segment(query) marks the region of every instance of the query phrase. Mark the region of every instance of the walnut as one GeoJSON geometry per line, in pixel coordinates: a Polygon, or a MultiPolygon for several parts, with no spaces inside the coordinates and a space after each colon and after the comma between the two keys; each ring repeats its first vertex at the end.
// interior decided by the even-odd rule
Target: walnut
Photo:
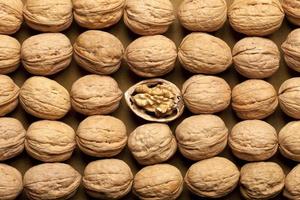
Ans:
{"type": "Polygon", "coordinates": [[[22,24],[23,20],[23,5],[22,0],[0,0],[0,11],[1,9],[0,18],[0,34],[13,34],[17,32],[20,28],[22,24]]]}
{"type": "Polygon", "coordinates": [[[19,101],[18,98],[20,89],[9,76],[4,75],[0,75],[0,117],[5,115],[13,111],[17,106],[19,101]]]}
{"type": "Polygon", "coordinates": [[[287,37],[283,44],[281,46],[282,50],[284,54],[284,58],[287,65],[292,69],[298,72],[300,72],[300,28],[299,28],[290,32],[287,37]]]}
{"type": "Polygon", "coordinates": [[[288,20],[292,23],[298,26],[300,25],[300,0],[283,0],[282,2],[282,6],[284,10],[288,20]]]}
{"type": "Polygon", "coordinates": [[[15,168],[5,164],[0,163],[0,199],[3,200],[12,200],[16,199],[18,195],[22,192],[23,188],[22,178],[22,174],[16,169],[15,168]]]}
{"type": "Polygon", "coordinates": [[[300,175],[299,177],[300,171],[300,164],[298,164],[290,171],[286,177],[285,182],[285,186],[283,194],[284,196],[285,197],[292,200],[296,200],[300,199],[300,175]]]}
{"type": "Polygon", "coordinates": [[[0,74],[6,74],[10,73],[14,71],[19,67],[21,56],[21,45],[18,40],[12,37],[4,35],[0,35],[0,59],[1,57],[0,64],[0,74]]]}

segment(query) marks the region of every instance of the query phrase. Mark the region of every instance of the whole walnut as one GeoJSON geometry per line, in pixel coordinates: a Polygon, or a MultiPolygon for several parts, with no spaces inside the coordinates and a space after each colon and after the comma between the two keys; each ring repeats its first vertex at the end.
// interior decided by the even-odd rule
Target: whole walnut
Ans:
{"type": "Polygon", "coordinates": [[[241,33],[251,36],[263,36],[268,35],[273,33],[280,28],[281,25],[284,18],[284,13],[283,9],[279,0],[234,0],[229,9],[228,12],[229,21],[234,30],[241,33]]]}
{"type": "Polygon", "coordinates": [[[269,83],[262,80],[252,79],[243,82],[235,86],[232,91],[232,108],[241,119],[262,119],[267,117],[273,113],[276,109],[278,105],[278,101],[277,94],[273,86],[269,83]]]}
{"type": "Polygon", "coordinates": [[[227,82],[223,79],[215,76],[197,75],[194,75],[185,82],[182,87],[182,93],[185,104],[191,112],[195,114],[199,114],[203,113],[206,114],[210,114],[222,111],[228,107],[230,103],[231,97],[231,89],[227,82]]]}
{"type": "Polygon", "coordinates": [[[211,32],[216,31],[222,27],[227,19],[227,4],[225,0],[212,0],[208,1],[204,0],[183,0],[178,9],[178,17],[181,24],[187,29],[191,31],[196,31],[211,32]]]}
{"type": "Polygon", "coordinates": [[[279,69],[280,57],[280,53],[278,48],[276,44],[272,40],[264,38],[258,37],[247,37],[237,42],[233,48],[232,55],[233,53],[233,62],[236,70],[242,75],[248,78],[255,78],[259,79],[263,78],[267,78],[271,76],[279,69]]]}
{"type": "Polygon", "coordinates": [[[286,15],[288,20],[292,23],[298,26],[300,26],[300,1],[298,0],[283,0],[282,2],[282,6],[284,11],[286,15]]]}
{"type": "Polygon", "coordinates": [[[300,32],[300,28],[298,28],[289,33],[286,39],[282,45],[281,46],[282,50],[284,54],[284,58],[287,65],[292,69],[298,72],[300,72],[300,32]]]}
{"type": "Polygon", "coordinates": [[[125,5],[124,16],[124,22],[129,29],[135,33],[141,35],[149,35],[162,34],[166,32],[175,19],[175,15],[174,8],[170,0],[149,0],[145,1],[137,0],[127,0],[125,5]]]}
{"type": "Polygon", "coordinates": [[[208,34],[204,33],[191,33],[184,38],[179,47],[178,56],[180,62],[185,69],[193,73],[216,74],[225,71],[232,63],[232,56],[230,47],[222,40],[218,38],[208,34]]]}
{"type": "MultiPolygon", "coordinates": [[[[0,64],[0,74],[6,74],[10,73],[14,71],[19,67],[21,56],[21,44],[15,38],[8,36],[4,35],[0,35],[0,59],[1,57],[0,64]]],[[[1,3],[0,6],[1,8],[1,3]]],[[[1,25],[0,28],[1,30],[1,25]]]]}
{"type": "Polygon", "coordinates": [[[22,192],[23,189],[22,174],[16,169],[15,168],[5,164],[0,163],[0,199],[3,200],[12,200],[16,199],[18,195],[22,192]]]}
{"type": "Polygon", "coordinates": [[[4,75],[0,75],[0,117],[4,116],[9,113],[13,111],[17,106],[19,101],[18,100],[19,93],[20,89],[9,76],[4,75]]]}
{"type": "Polygon", "coordinates": [[[1,11],[0,18],[0,34],[8,34],[8,35],[16,33],[20,28],[23,21],[23,5],[22,0],[0,0],[0,7],[1,11]]]}
{"type": "Polygon", "coordinates": [[[285,186],[283,194],[283,196],[289,199],[293,200],[300,199],[300,164],[298,164],[288,173],[285,179],[285,186]]]}
{"type": "Polygon", "coordinates": [[[153,36],[144,36],[137,39],[130,43],[125,52],[124,57],[131,70],[136,74],[142,77],[146,77],[150,78],[153,77],[162,76],[168,73],[174,69],[177,56],[177,49],[175,43],[171,40],[164,36],[160,35],[155,35],[153,36]]]}

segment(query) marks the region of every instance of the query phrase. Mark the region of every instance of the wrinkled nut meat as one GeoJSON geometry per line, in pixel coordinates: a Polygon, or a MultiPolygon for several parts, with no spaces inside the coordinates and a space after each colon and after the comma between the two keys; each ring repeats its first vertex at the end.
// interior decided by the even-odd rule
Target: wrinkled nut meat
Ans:
{"type": "Polygon", "coordinates": [[[5,115],[11,112],[16,108],[18,104],[19,88],[9,76],[4,75],[0,75],[0,117],[5,115]]]}
{"type": "Polygon", "coordinates": [[[300,171],[300,164],[297,165],[291,170],[286,177],[285,182],[285,186],[283,194],[283,196],[287,198],[292,200],[296,199],[300,199],[300,175],[299,177],[300,171]]]}
{"type": "Polygon", "coordinates": [[[72,0],[26,0],[23,10],[24,14],[25,21],[30,28],[43,32],[59,32],[69,28],[73,20],[72,5],[72,0]]]}
{"type": "Polygon", "coordinates": [[[281,25],[284,18],[284,13],[283,9],[279,0],[234,0],[229,9],[228,12],[229,21],[234,30],[241,33],[251,36],[263,36],[271,34],[280,28],[281,25]]]}
{"type": "Polygon", "coordinates": [[[177,56],[177,49],[175,43],[171,40],[164,36],[160,35],[153,36],[144,36],[137,39],[130,44],[126,49],[124,57],[130,68],[134,73],[140,76],[145,77],[155,77],[162,76],[168,73],[174,69],[177,56]]]}
{"type": "Polygon", "coordinates": [[[116,159],[105,159],[103,160],[93,161],[87,165],[84,171],[83,180],[83,185],[90,196],[95,198],[106,199],[119,199],[123,197],[131,191],[133,180],[133,175],[130,168],[124,161],[116,159]]]}
{"type": "Polygon", "coordinates": [[[215,157],[200,161],[192,165],[188,170],[185,176],[185,182],[189,190],[195,194],[202,197],[213,198],[217,198],[225,196],[235,189],[238,184],[240,173],[237,167],[229,160],[225,158],[219,157],[215,157]]]}
{"type": "Polygon", "coordinates": [[[298,0],[283,0],[282,2],[282,6],[286,15],[288,20],[292,23],[298,26],[300,25],[300,1],[298,0]]]}
{"type": "MultiPolygon", "coordinates": [[[[21,56],[21,46],[19,42],[15,38],[8,36],[4,35],[0,35],[0,59],[1,57],[0,64],[0,74],[6,74],[10,73],[14,71],[19,67],[21,56]]],[[[1,3],[0,6],[1,8],[1,3]]]]}
{"type": "Polygon", "coordinates": [[[20,28],[23,21],[23,5],[22,0],[0,0],[0,8],[1,12],[0,17],[0,34],[8,34],[8,35],[16,33],[20,28]]]}
{"type": "Polygon", "coordinates": [[[149,35],[162,34],[166,32],[175,19],[175,15],[174,10],[172,3],[168,0],[149,0],[145,1],[137,0],[127,0],[126,3],[124,13],[124,22],[129,29],[135,33],[141,35],[149,35]]]}
{"type": "Polygon", "coordinates": [[[22,177],[21,173],[16,169],[8,165],[0,163],[0,199],[3,200],[12,200],[16,199],[18,195],[22,192],[23,188],[22,177]]]}
{"type": "Polygon", "coordinates": [[[265,200],[270,199],[278,195],[282,190],[284,186],[285,175],[281,167],[277,163],[271,162],[258,162],[254,163],[249,163],[244,165],[241,169],[240,187],[240,191],[242,195],[245,199],[254,200],[265,200]]]}
{"type": "Polygon", "coordinates": [[[223,26],[227,19],[227,5],[225,0],[212,0],[208,1],[204,0],[183,0],[178,9],[178,17],[182,26],[191,31],[207,32],[211,32],[216,31],[223,26]]]}
{"type": "Polygon", "coordinates": [[[108,114],[114,111],[119,107],[120,101],[122,98],[123,94],[119,87],[117,82],[112,78],[108,76],[92,75],[87,75],[77,80],[72,86],[71,91],[71,101],[73,109],[78,112],[85,115],[95,115],[108,114]]]}
{"type": "Polygon", "coordinates": [[[195,115],[187,118],[180,123],[176,129],[176,137],[178,142],[178,146],[180,151],[186,158],[197,161],[209,158],[217,155],[223,151],[227,144],[228,130],[224,122],[220,117],[213,115],[195,115]]]}
{"type": "Polygon", "coordinates": [[[39,75],[52,75],[59,72],[63,70],[69,66],[72,60],[73,48],[69,39],[64,34],[58,33],[45,33],[32,36],[24,41],[22,45],[21,56],[23,65],[28,72],[32,74],[39,75]]]}
{"type": "Polygon", "coordinates": [[[28,170],[25,174],[23,179],[24,189],[26,194],[29,199],[36,200],[54,200],[67,199],[73,196],[76,192],[80,184],[81,180],[81,175],[73,168],[70,165],[62,163],[47,163],[43,164],[40,164],[33,167],[28,170]]]}
{"type": "Polygon", "coordinates": [[[204,33],[191,33],[184,38],[179,47],[178,56],[180,62],[185,69],[193,73],[216,74],[225,71],[232,63],[232,59],[231,50],[229,46],[222,40],[218,38],[208,34],[204,33]]]}
{"type": "Polygon", "coordinates": [[[271,76],[279,69],[280,57],[280,53],[278,48],[276,44],[272,40],[264,38],[256,37],[247,37],[237,42],[233,48],[233,62],[236,70],[242,75],[248,78],[256,78],[258,79],[263,78],[267,78],[271,76]]]}
{"type": "Polygon", "coordinates": [[[273,86],[269,83],[265,81],[261,80],[251,79],[253,80],[248,80],[241,83],[237,85],[233,88],[232,95],[232,107],[235,111],[238,117],[242,119],[262,119],[267,117],[273,113],[276,109],[278,105],[278,101],[277,94],[273,86]]]}
{"type": "Polygon", "coordinates": [[[30,114],[36,117],[44,119],[54,120],[59,119],[63,117],[67,114],[71,107],[70,100],[70,96],[68,92],[65,88],[55,81],[44,77],[38,76],[27,79],[21,88],[20,93],[20,102],[25,111],[30,114]]]}
{"type": "Polygon", "coordinates": [[[179,117],[183,113],[184,107],[180,91],[177,86],[170,82],[163,79],[149,79],[138,83],[127,90],[125,94],[125,98],[126,102],[132,111],[138,116],[148,121],[163,122],[167,122],[172,121],[179,117]]]}
{"type": "Polygon", "coordinates": [[[42,120],[44,121],[38,121],[33,123],[29,127],[26,134],[25,145],[26,150],[29,155],[38,160],[45,162],[61,162],[66,160],[71,157],[72,153],[76,146],[75,137],[75,131],[68,125],[62,122],[56,121],[42,120]]]}
{"type": "Polygon", "coordinates": [[[73,0],[74,18],[77,23],[78,24],[83,27],[90,29],[100,29],[109,27],[119,22],[119,21],[123,15],[123,11],[125,4],[125,0],[109,0],[111,1],[103,0],[73,0]]]}
{"type": "Polygon", "coordinates": [[[157,165],[147,166],[142,169],[135,175],[134,179],[133,188],[133,192],[142,200],[174,200],[178,198],[181,193],[183,189],[183,178],[180,171],[175,167],[171,165],[167,164],[155,164],[157,165]]]}
{"type": "Polygon", "coordinates": [[[278,148],[278,144],[277,133],[275,129],[269,124],[263,121],[259,120],[246,120],[236,124],[233,128],[229,136],[229,145],[234,155],[240,159],[248,161],[261,161],[266,160],[272,157],[276,152],[278,148]]]}
{"type": "Polygon", "coordinates": [[[131,152],[136,160],[137,160],[139,164],[146,165],[151,165],[161,163],[166,161],[175,154],[177,149],[177,145],[176,140],[170,128],[167,124],[155,123],[151,123],[149,124],[141,125],[134,130],[130,135],[128,139],[128,147],[131,152]]]}
{"type": "Polygon", "coordinates": [[[185,82],[182,87],[182,93],[185,104],[190,111],[195,114],[209,114],[216,113],[222,111],[228,107],[230,103],[231,97],[231,89],[227,82],[223,79],[215,76],[194,75],[185,82]]]}
{"type": "Polygon", "coordinates": [[[111,116],[106,116],[97,115],[88,117],[79,124],[76,135],[76,139],[78,146],[85,154],[96,157],[111,157],[116,155],[120,153],[126,145],[127,141],[127,133],[125,124],[120,120],[116,118],[111,116]]]}
{"type": "Polygon", "coordinates": [[[284,59],[287,65],[292,69],[298,72],[300,72],[300,28],[298,28],[289,33],[289,34],[284,42],[281,47],[284,54],[284,59]]]}

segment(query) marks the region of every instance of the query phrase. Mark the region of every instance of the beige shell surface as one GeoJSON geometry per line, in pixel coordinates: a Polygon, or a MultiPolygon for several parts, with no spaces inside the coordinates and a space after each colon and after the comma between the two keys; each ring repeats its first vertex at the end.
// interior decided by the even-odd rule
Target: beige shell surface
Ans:
{"type": "Polygon", "coordinates": [[[67,90],[61,85],[55,81],[44,77],[39,76],[35,76],[26,80],[20,90],[20,103],[27,113],[39,118],[52,120],[59,119],[63,117],[67,114],[71,107],[70,96],[67,90]]]}
{"type": "Polygon", "coordinates": [[[157,123],[148,123],[150,124],[145,124],[138,127],[129,135],[128,142],[128,147],[132,154],[139,164],[146,165],[151,165],[161,163],[166,161],[176,153],[177,147],[177,143],[175,138],[170,128],[167,124],[157,123]]]}
{"type": "Polygon", "coordinates": [[[284,18],[284,13],[283,9],[279,0],[234,0],[229,9],[228,12],[229,21],[234,30],[241,33],[251,36],[263,36],[271,34],[280,28],[281,25],[284,18]]]}
{"type": "Polygon", "coordinates": [[[232,107],[235,111],[238,117],[242,119],[261,119],[265,118],[273,113],[276,109],[278,105],[278,101],[277,94],[273,86],[269,83],[263,80],[251,79],[252,80],[247,80],[235,86],[232,91],[232,107]]]}
{"type": "Polygon", "coordinates": [[[134,73],[142,77],[150,77],[148,78],[162,76],[168,73],[174,69],[177,56],[177,48],[174,42],[166,37],[162,35],[156,35],[152,36],[144,36],[137,39],[130,43],[125,52],[124,57],[130,68],[134,73]]]}
{"type": "Polygon", "coordinates": [[[297,164],[287,175],[285,181],[285,186],[283,194],[286,198],[291,199],[299,199],[300,197],[300,164],[297,164]]]}
{"type": "Polygon", "coordinates": [[[23,21],[23,5],[22,0],[0,0],[0,26],[0,34],[13,34],[17,32],[20,28],[23,21]]]}
{"type": "Polygon", "coordinates": [[[22,61],[23,65],[28,72],[35,75],[42,75],[46,76],[55,74],[63,70],[69,66],[72,60],[73,48],[71,43],[69,39],[64,34],[60,33],[44,33],[29,37],[23,42],[22,47],[21,53],[22,61]]]}
{"type": "Polygon", "coordinates": [[[298,26],[300,25],[300,1],[298,0],[283,0],[282,2],[282,6],[286,15],[288,20],[292,23],[298,26]]]}
{"type": "Polygon", "coordinates": [[[0,75],[0,117],[5,115],[11,112],[17,107],[18,103],[18,98],[20,89],[9,76],[4,75],[0,75]]]}
{"type": "Polygon", "coordinates": [[[175,21],[175,15],[174,8],[170,0],[149,0],[145,1],[137,0],[127,0],[125,5],[124,16],[124,22],[129,29],[135,33],[141,35],[149,35],[162,34],[166,32],[171,24],[175,21]]]}
{"type": "Polygon", "coordinates": [[[23,188],[22,177],[21,173],[16,169],[15,168],[5,164],[0,163],[0,199],[3,200],[12,200],[16,199],[18,195],[22,192],[23,188]]]}
{"type": "Polygon", "coordinates": [[[74,44],[74,58],[78,65],[79,65],[86,70],[90,72],[102,75],[106,75],[111,74],[115,72],[120,68],[121,62],[124,52],[124,48],[122,44],[118,38],[111,34],[103,31],[93,30],[89,30],[79,35],[74,44]]]}
{"type": "Polygon", "coordinates": [[[300,72],[300,54],[299,56],[300,48],[300,28],[294,30],[289,33],[286,39],[281,46],[281,48],[284,54],[284,59],[287,65],[292,69],[298,72],[300,72]]]}
{"type": "Polygon", "coordinates": [[[83,185],[90,196],[95,198],[106,199],[119,199],[123,197],[130,192],[132,187],[133,181],[133,175],[130,168],[124,161],[116,159],[106,159],[94,161],[88,164],[84,170],[83,181],[83,185]]]}
{"type": "Polygon", "coordinates": [[[271,162],[256,162],[250,163],[244,165],[241,169],[240,187],[240,191],[242,195],[245,199],[254,200],[265,200],[270,199],[276,196],[281,192],[284,187],[285,175],[281,167],[277,163],[271,162]]]}
{"type": "Polygon", "coordinates": [[[14,71],[19,67],[21,54],[21,44],[15,38],[8,36],[4,35],[0,35],[0,74],[6,74],[10,73],[14,71]]]}
{"type": "Polygon", "coordinates": [[[237,167],[229,160],[225,158],[219,157],[215,157],[200,161],[192,165],[188,170],[185,176],[185,182],[189,190],[195,194],[202,197],[213,198],[217,198],[222,197],[228,194],[235,189],[238,184],[240,173],[237,167]]]}
{"type": "Polygon", "coordinates": [[[223,26],[227,19],[227,4],[225,0],[212,0],[208,1],[204,0],[183,0],[179,7],[177,15],[182,26],[191,31],[196,31],[211,32],[216,31],[223,26]]]}
{"type": "Polygon", "coordinates": [[[264,38],[256,37],[247,37],[237,42],[233,48],[232,52],[233,56],[233,62],[236,70],[242,75],[248,78],[266,78],[271,76],[279,69],[280,59],[280,53],[278,48],[276,44],[272,40],[264,38]]]}
{"type": "Polygon", "coordinates": [[[179,150],[186,158],[197,161],[209,158],[217,155],[222,152],[225,148],[227,144],[228,130],[223,120],[219,117],[215,115],[197,115],[189,117],[183,120],[177,127],[175,132],[178,143],[179,150]]]}

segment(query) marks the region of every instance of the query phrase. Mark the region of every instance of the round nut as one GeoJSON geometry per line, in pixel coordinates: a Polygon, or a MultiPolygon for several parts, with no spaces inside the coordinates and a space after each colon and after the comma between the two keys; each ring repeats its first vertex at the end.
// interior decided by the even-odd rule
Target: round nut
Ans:
{"type": "Polygon", "coordinates": [[[108,76],[92,75],[87,75],[77,80],[72,86],[71,93],[71,101],[73,109],[78,112],[85,115],[95,115],[108,114],[114,112],[118,108],[123,95],[119,87],[117,82],[112,78],[108,76]]]}
{"type": "Polygon", "coordinates": [[[38,160],[45,162],[61,162],[66,160],[70,158],[76,146],[75,137],[75,131],[68,125],[62,122],[56,121],[42,120],[44,121],[38,121],[31,124],[28,129],[26,134],[25,145],[26,150],[29,155],[38,160]]]}
{"type": "MultiPolygon", "coordinates": [[[[4,35],[0,35],[0,59],[1,57],[0,64],[0,74],[6,74],[10,73],[14,71],[19,67],[21,54],[21,46],[19,42],[15,38],[8,36],[4,35]]],[[[1,0],[0,1],[0,9],[1,7],[1,0]]],[[[0,19],[0,23],[1,25],[1,21],[0,19]]],[[[0,24],[0,28],[1,30],[1,26],[0,24]]],[[[1,20],[1,16],[0,18],[1,20]]]]}
{"type": "Polygon", "coordinates": [[[271,76],[279,69],[280,57],[280,53],[278,48],[276,44],[272,40],[264,38],[256,37],[247,37],[237,42],[233,48],[232,55],[233,53],[233,62],[236,70],[242,75],[248,78],[255,78],[259,79],[263,78],[267,78],[271,76]]]}
{"type": "Polygon", "coordinates": [[[83,185],[90,196],[95,198],[106,199],[119,199],[123,197],[131,191],[133,180],[133,175],[130,168],[124,161],[116,159],[106,159],[94,161],[88,164],[84,170],[83,181],[83,185]]]}
{"type": "Polygon", "coordinates": [[[0,117],[4,116],[9,113],[13,111],[17,106],[18,104],[19,88],[9,76],[4,75],[0,75],[0,117]]]}
{"type": "Polygon", "coordinates": [[[276,152],[278,148],[278,142],[277,133],[275,129],[269,124],[263,121],[259,120],[246,120],[236,124],[233,128],[229,136],[229,145],[234,155],[240,159],[248,161],[261,161],[266,160],[272,157],[276,152]]]}
{"type": "Polygon", "coordinates": [[[76,141],[79,147],[85,154],[96,157],[112,157],[120,153],[126,145],[127,141],[127,133],[125,124],[120,120],[116,118],[111,116],[106,116],[96,115],[88,117],[79,124],[76,135],[76,141]]]}
{"type": "Polygon", "coordinates": [[[23,10],[26,24],[33,29],[43,32],[58,32],[68,29],[71,24],[73,20],[72,7],[72,0],[26,0],[23,10]]]}
{"type": "Polygon", "coordinates": [[[287,65],[292,69],[298,72],[300,72],[300,32],[300,28],[298,28],[289,33],[289,34],[284,42],[281,46],[282,50],[284,54],[284,59],[287,65]]]}
{"type": "Polygon", "coordinates": [[[128,147],[131,152],[136,160],[137,160],[139,164],[146,165],[151,165],[161,163],[166,161],[175,154],[177,149],[177,145],[176,140],[171,130],[167,124],[155,123],[150,123],[138,127],[131,133],[128,139],[128,147]]]}
{"type": "Polygon", "coordinates": [[[109,0],[111,1],[103,0],[73,0],[74,17],[76,22],[81,26],[90,29],[100,29],[109,27],[119,22],[123,14],[123,10],[125,5],[125,0],[109,0]]]}
{"type": "Polygon", "coordinates": [[[300,175],[299,177],[300,171],[300,164],[299,164],[291,170],[288,174],[285,179],[285,186],[283,194],[286,198],[293,200],[294,199],[299,199],[300,197],[300,175]]]}
{"type": "Polygon", "coordinates": [[[251,36],[263,36],[268,35],[273,33],[280,28],[281,25],[284,18],[284,13],[283,9],[279,0],[234,0],[228,11],[229,22],[235,31],[251,36]]]}
{"type": "Polygon", "coordinates": [[[245,199],[254,200],[265,200],[270,199],[276,196],[281,192],[284,187],[285,174],[282,169],[277,163],[271,162],[258,162],[254,163],[249,163],[244,165],[241,169],[240,187],[240,191],[242,195],[245,199]]]}
{"type": "Polygon", "coordinates": [[[228,130],[223,120],[219,117],[215,115],[195,115],[197,116],[192,116],[185,119],[177,126],[176,131],[176,137],[178,142],[178,146],[180,151],[186,158],[197,161],[209,158],[217,155],[222,152],[225,148],[227,144],[228,130]]]}
{"type": "Polygon", "coordinates": [[[182,87],[182,93],[185,104],[192,113],[197,114],[202,114],[200,113],[209,114],[216,113],[222,111],[228,107],[230,103],[231,97],[231,89],[227,82],[223,79],[215,76],[194,75],[185,82],[182,87]]]}
{"type": "Polygon", "coordinates": [[[21,173],[16,169],[8,165],[0,163],[0,178],[1,176],[0,183],[0,199],[3,200],[12,200],[16,199],[18,195],[22,192],[23,188],[22,177],[21,173]]]}
{"type": "Polygon", "coordinates": [[[198,196],[212,198],[217,198],[225,196],[235,189],[238,184],[240,173],[237,167],[229,160],[225,158],[219,157],[215,157],[200,161],[192,165],[188,170],[185,176],[185,182],[189,190],[198,196]]]}
{"type": "Polygon", "coordinates": [[[180,62],[185,69],[193,73],[216,74],[225,71],[232,63],[232,59],[231,50],[229,46],[222,40],[218,38],[208,34],[204,33],[191,33],[184,38],[180,45],[178,53],[178,57],[180,62]]]}
{"type": "Polygon", "coordinates": [[[73,168],[70,165],[62,163],[46,163],[44,164],[40,164],[33,167],[28,170],[25,174],[23,180],[25,193],[29,199],[35,199],[33,200],[42,199],[50,199],[54,200],[63,199],[67,199],[73,196],[76,192],[80,184],[81,180],[81,175],[73,168]]]}
{"type": "Polygon", "coordinates": [[[195,31],[211,32],[216,31],[223,26],[227,19],[227,5],[225,0],[213,0],[209,1],[203,0],[184,0],[180,5],[178,11],[178,17],[180,21],[181,25],[182,25],[187,29],[191,31],[195,31]]]}
{"type": "Polygon", "coordinates": [[[73,48],[69,39],[64,34],[58,33],[44,33],[29,37],[23,42],[22,47],[21,53],[22,61],[24,67],[29,73],[37,75],[42,75],[46,76],[55,74],[63,70],[69,66],[72,60],[73,48]]]}
{"type": "Polygon", "coordinates": [[[70,96],[68,92],[65,88],[55,81],[44,77],[38,76],[27,79],[21,88],[20,93],[20,102],[25,111],[30,114],[36,117],[44,119],[54,120],[59,119],[63,117],[67,114],[71,107],[70,100],[70,96]]]}
{"type": "Polygon", "coordinates": [[[232,91],[232,108],[241,119],[262,119],[267,117],[273,113],[276,109],[278,105],[278,101],[277,94],[273,86],[269,83],[265,81],[261,80],[251,79],[253,80],[248,80],[241,83],[235,86],[232,91]]]}
{"type": "Polygon", "coordinates": [[[286,15],[288,20],[292,23],[298,26],[300,25],[300,1],[298,0],[283,0],[282,2],[282,6],[284,11],[286,15]]]}
{"type": "Polygon", "coordinates": [[[126,3],[124,13],[124,22],[129,29],[135,33],[141,35],[149,35],[162,34],[166,32],[175,19],[175,15],[173,6],[170,0],[149,0],[145,1],[135,0],[127,0],[126,3]]]}
{"type": "Polygon", "coordinates": [[[1,11],[0,18],[0,34],[8,34],[8,35],[16,33],[20,28],[23,21],[23,5],[22,0],[8,0],[10,1],[4,0],[0,0],[0,7],[1,11]]]}
{"type": "Polygon", "coordinates": [[[133,188],[133,192],[142,200],[152,200],[156,199],[163,200],[163,199],[174,200],[178,198],[181,193],[183,189],[183,178],[180,171],[175,167],[171,165],[167,164],[155,164],[157,165],[147,166],[142,169],[135,175],[134,179],[133,188]]]}
{"type": "Polygon", "coordinates": [[[175,43],[171,40],[164,36],[160,35],[155,35],[153,36],[144,36],[137,39],[132,42],[126,49],[124,57],[131,70],[136,74],[142,77],[155,77],[162,76],[168,73],[174,69],[177,55],[177,49],[175,43]]]}
{"type": "Polygon", "coordinates": [[[111,74],[117,71],[120,67],[124,51],[124,48],[120,40],[113,35],[103,31],[91,30],[85,32],[78,36],[74,44],[74,58],[78,65],[79,65],[86,70],[90,72],[102,75],[106,75],[111,74]]]}

